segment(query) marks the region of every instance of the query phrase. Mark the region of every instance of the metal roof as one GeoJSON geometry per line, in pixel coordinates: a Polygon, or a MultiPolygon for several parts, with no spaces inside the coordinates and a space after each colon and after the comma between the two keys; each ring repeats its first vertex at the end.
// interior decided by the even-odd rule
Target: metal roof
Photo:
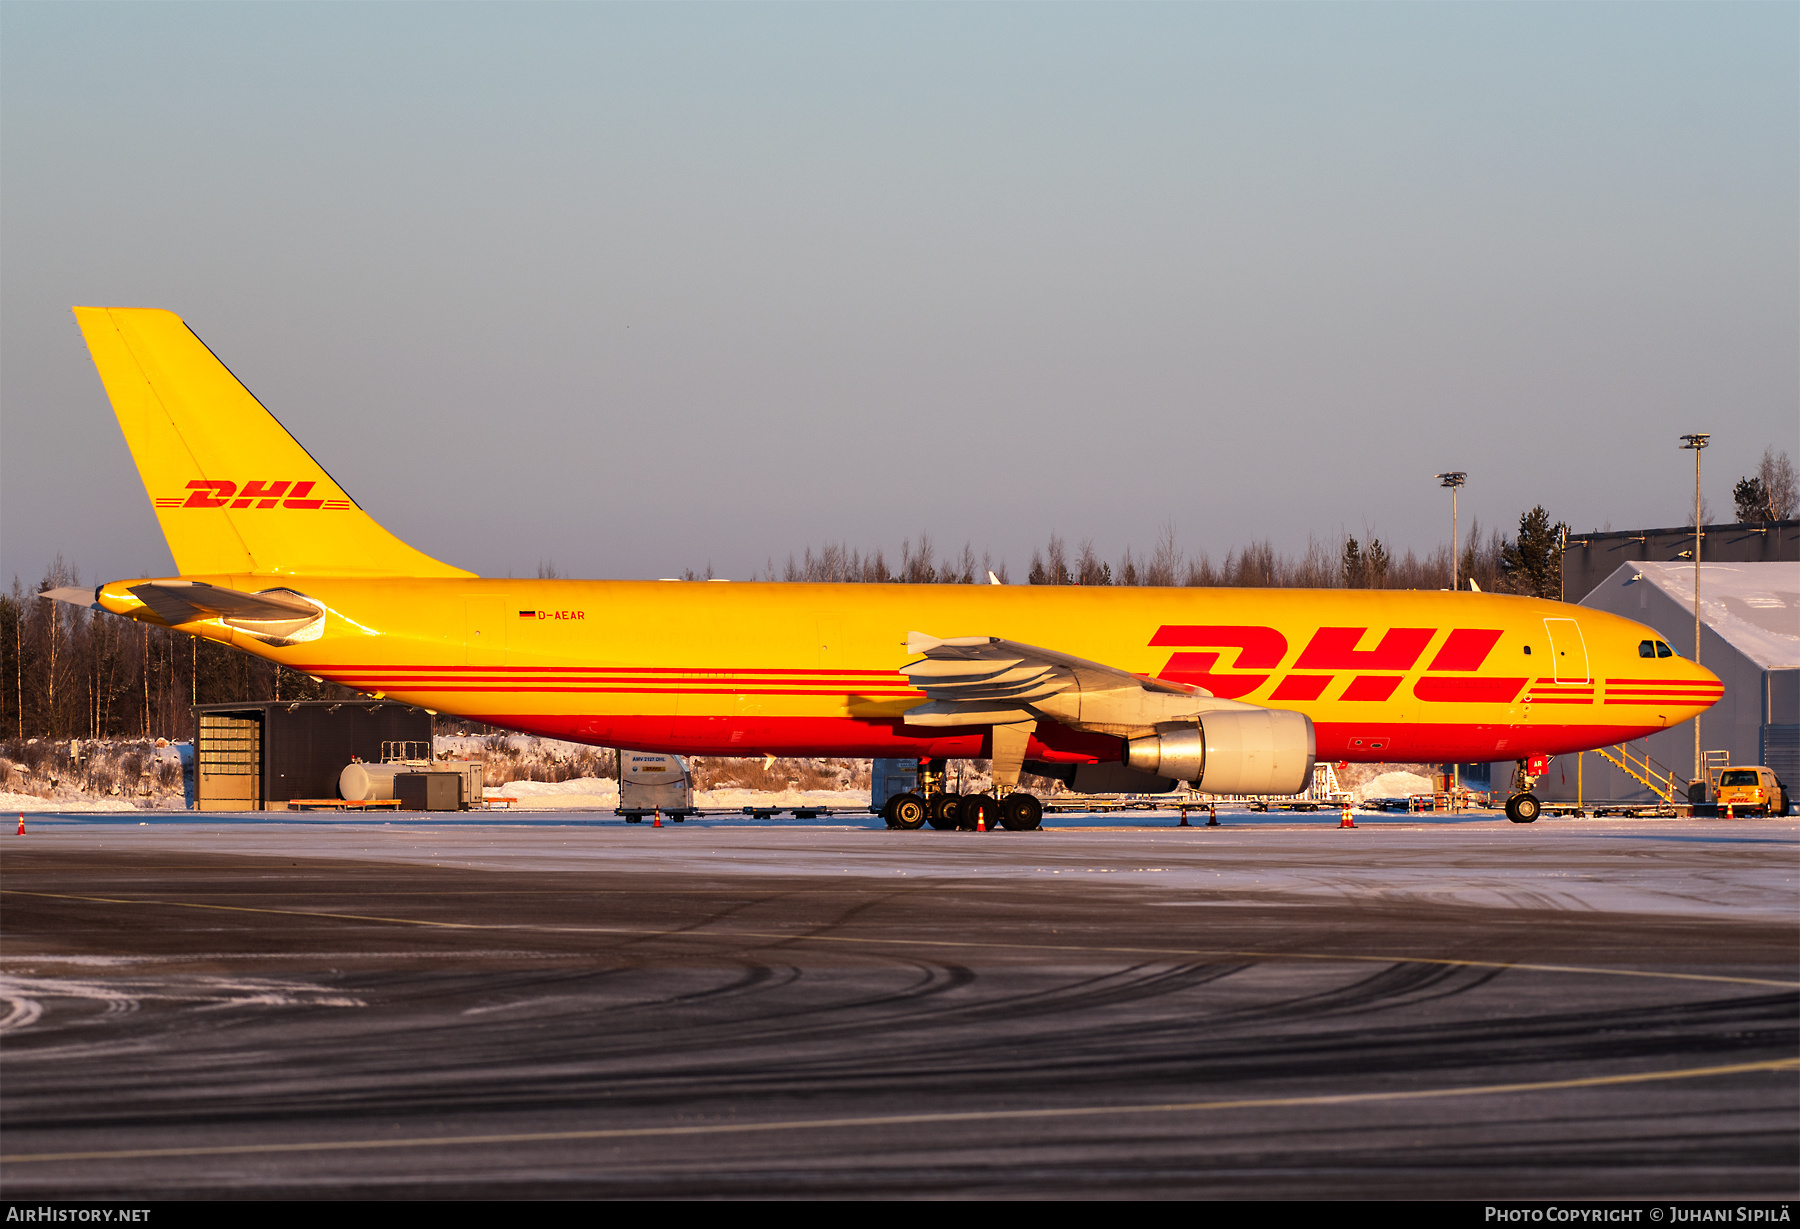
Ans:
{"type": "MultiPolygon", "coordinates": [[[[1703,624],[1764,669],[1800,669],[1800,561],[1708,563],[1700,564],[1701,614],[1703,624]]],[[[1614,575],[1634,573],[1620,578],[1627,584],[1651,584],[1690,614],[1693,614],[1694,564],[1645,562],[1623,564],[1614,575]]],[[[1599,597],[1599,588],[1589,598],[1599,597]]]]}

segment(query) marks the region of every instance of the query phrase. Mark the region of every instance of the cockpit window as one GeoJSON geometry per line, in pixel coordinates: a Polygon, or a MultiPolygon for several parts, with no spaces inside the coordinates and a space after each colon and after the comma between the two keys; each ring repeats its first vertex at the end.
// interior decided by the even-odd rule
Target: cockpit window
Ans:
{"type": "Polygon", "coordinates": [[[1638,649],[1640,658],[1667,658],[1675,655],[1669,645],[1660,640],[1645,640],[1640,642],[1638,649]]]}
{"type": "Polygon", "coordinates": [[[1659,658],[1665,658],[1673,656],[1673,651],[1669,645],[1659,640],[1655,642],[1656,656],[1659,658]]]}

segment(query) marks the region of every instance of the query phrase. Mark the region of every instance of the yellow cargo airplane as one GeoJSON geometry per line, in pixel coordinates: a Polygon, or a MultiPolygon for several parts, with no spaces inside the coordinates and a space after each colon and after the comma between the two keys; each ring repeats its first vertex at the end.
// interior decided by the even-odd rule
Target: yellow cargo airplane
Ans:
{"type": "Polygon", "coordinates": [[[1042,805],[1017,787],[1021,770],[1062,778],[1079,790],[1156,790],[1187,780],[1214,794],[1293,794],[1310,785],[1314,761],[1519,761],[1508,816],[1529,823],[1541,809],[1530,789],[1551,756],[1633,739],[1696,716],[1722,695],[1721,682],[1636,622],[1563,603],[1474,592],[598,581],[486,579],[428,557],[390,534],[363,511],[174,314],[161,310],[77,307],[75,313],[181,575],[114,582],[63,596],[126,617],[179,629],[375,695],[551,737],[655,751],[711,755],[915,756],[927,762],[922,790],[889,803],[890,825],[1037,827],[1042,805]],[[991,757],[995,793],[960,799],[943,788],[941,760],[991,757]]]}

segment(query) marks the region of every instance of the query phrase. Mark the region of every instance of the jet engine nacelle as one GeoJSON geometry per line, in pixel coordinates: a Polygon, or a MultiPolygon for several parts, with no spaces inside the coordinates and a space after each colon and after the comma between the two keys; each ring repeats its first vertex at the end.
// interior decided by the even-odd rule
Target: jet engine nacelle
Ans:
{"type": "Polygon", "coordinates": [[[1190,781],[1206,792],[1221,794],[1296,794],[1311,784],[1316,748],[1312,721],[1300,712],[1260,709],[1252,711],[1238,710],[1203,714],[1195,727],[1168,730],[1153,736],[1132,739],[1127,743],[1126,763],[1132,768],[1160,776],[1190,781]]]}

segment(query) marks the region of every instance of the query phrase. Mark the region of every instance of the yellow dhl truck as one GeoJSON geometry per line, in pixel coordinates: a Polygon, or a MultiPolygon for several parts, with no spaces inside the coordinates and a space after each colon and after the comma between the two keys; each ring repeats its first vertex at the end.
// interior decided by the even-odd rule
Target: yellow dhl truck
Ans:
{"type": "Polygon", "coordinates": [[[1724,814],[1729,807],[1734,814],[1787,815],[1789,808],[1788,790],[1777,778],[1772,770],[1763,766],[1727,767],[1720,773],[1716,794],[1716,805],[1719,813],[1724,814]]]}

